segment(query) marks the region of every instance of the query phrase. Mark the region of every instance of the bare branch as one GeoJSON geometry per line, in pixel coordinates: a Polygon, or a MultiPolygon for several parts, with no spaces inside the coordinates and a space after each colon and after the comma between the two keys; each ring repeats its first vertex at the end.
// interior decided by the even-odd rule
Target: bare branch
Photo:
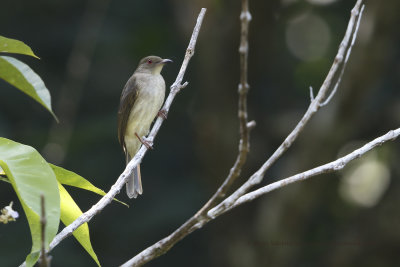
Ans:
{"type": "MultiPolygon", "coordinates": [[[[378,146],[379,146],[386,142],[395,140],[400,134],[400,128],[390,131],[384,135],[377,138],[358,149],[334,161],[301,173],[292,176],[278,181],[265,186],[244,195],[239,198],[228,210],[224,211],[225,212],[240,205],[253,200],[263,195],[275,190],[286,186],[293,183],[305,180],[320,174],[333,172],[338,171],[342,169],[350,162],[362,156],[366,153],[378,146]]],[[[213,210],[209,211],[213,213],[213,210]]]]}
{"type": "Polygon", "coordinates": [[[45,199],[43,193],[40,198],[41,204],[41,215],[40,219],[41,229],[41,250],[40,263],[40,267],[48,267],[49,265],[49,260],[46,253],[45,246],[45,229],[47,221],[46,222],[45,203],[45,199]]]}
{"type": "Polygon", "coordinates": [[[190,233],[206,224],[211,218],[206,216],[208,211],[224,197],[234,182],[239,177],[243,165],[245,164],[250,145],[249,140],[249,131],[256,126],[255,121],[248,122],[247,107],[247,94],[250,88],[247,80],[248,68],[248,35],[249,23],[251,19],[251,15],[249,11],[248,0],[242,0],[242,10],[240,15],[241,23],[241,37],[239,50],[240,60],[240,82],[238,88],[239,99],[238,108],[238,115],[240,127],[240,137],[238,154],[236,160],[227,177],[223,183],[216,192],[210,199],[197,213],[171,234],[144,250],[122,265],[123,267],[132,266],[140,266],[157,257],[165,253],[175,244],[190,233]]]}
{"type": "Polygon", "coordinates": [[[253,175],[238,189],[215,208],[207,214],[211,217],[217,216],[226,209],[234,204],[237,200],[254,186],[261,182],[265,173],[281,156],[294,142],[302,131],[313,115],[318,111],[328,92],[331,86],[333,79],[337,73],[340,65],[345,57],[346,52],[349,51],[350,45],[350,40],[354,39],[357,33],[358,28],[356,22],[360,20],[361,15],[360,11],[362,0],[358,0],[351,12],[351,15],[345,35],[339,47],[338,52],[330,69],[317,95],[310,104],[307,110],[292,132],[288,135],[284,141],[273,154],[261,167],[257,172],[253,175]]]}
{"type": "MultiPolygon", "coordinates": [[[[248,34],[248,28],[251,17],[248,8],[248,0],[242,0],[242,12],[240,16],[242,24],[241,41],[239,50],[240,56],[241,72],[239,88],[239,110],[238,114],[240,127],[240,139],[238,156],[226,180],[211,198],[197,213],[171,234],[147,248],[121,266],[140,266],[165,253],[181,240],[195,230],[200,228],[211,220],[233,208],[274,190],[295,182],[310,178],[319,174],[340,170],[349,162],[361,156],[382,143],[396,139],[400,134],[400,128],[390,132],[370,142],[364,146],[337,160],[271,184],[249,193],[247,193],[251,188],[261,182],[265,173],[276,161],[293,143],[314,114],[320,109],[325,102],[329,102],[330,98],[335,92],[339,84],[356,37],[363,9],[362,0],[358,0],[353,9],[346,32],[334,61],[318,93],[315,97],[310,86],[310,94],[311,102],[306,112],[294,129],[269,159],[237,190],[218,205],[213,208],[226,194],[233,183],[240,174],[242,167],[245,162],[249,149],[249,132],[255,125],[255,121],[247,122],[247,94],[249,87],[247,82],[248,34]],[[336,84],[332,87],[335,77],[338,77],[336,84]],[[331,96],[327,96],[332,88],[331,96]]],[[[126,178],[142,159],[147,149],[143,146],[129,164],[108,193],[98,203],[69,226],[59,233],[50,245],[50,250],[83,223],[88,221],[105,207],[119,191],[125,183],[126,178]]],[[[188,48],[181,69],[168,97],[163,108],[164,112],[168,113],[171,103],[175,96],[187,83],[182,84],[183,77],[189,60],[194,52],[194,47],[205,12],[203,8],[199,16],[188,48]]],[[[148,138],[153,140],[163,121],[160,116],[156,121],[148,138]]]]}
{"type": "Polygon", "coordinates": [[[357,24],[356,24],[352,40],[350,45],[347,51],[345,59],[343,63],[342,68],[336,83],[333,89],[330,94],[323,103],[322,103],[318,106],[322,107],[328,104],[335,94],[340,83],[342,79],[343,74],[347,64],[349,57],[351,53],[352,48],[355,42],[356,37],[359,27],[360,22],[364,8],[364,5],[363,5],[358,16],[357,24]]]}
{"type": "MultiPolygon", "coordinates": [[[[110,190],[103,198],[73,222],[58,233],[51,243],[48,251],[50,251],[80,226],[85,223],[89,222],[93,217],[104,209],[120,191],[125,184],[127,178],[132,174],[133,170],[142,160],[147,151],[147,147],[142,146],[135,156],[131,160],[110,190]]],[[[185,82],[183,85],[182,82],[186,69],[191,58],[194,54],[196,43],[200,29],[206,11],[203,7],[197,19],[197,22],[191,37],[182,65],[175,81],[171,87],[171,90],[164,104],[163,109],[167,114],[173,101],[177,93],[189,83],[185,82]]],[[[154,140],[164,120],[160,117],[158,117],[147,139],[154,140]]],[[[25,266],[24,262],[21,266],[25,266]]]]}
{"type": "Polygon", "coordinates": [[[157,257],[167,252],[176,243],[195,230],[200,228],[211,220],[217,216],[238,205],[235,202],[250,188],[255,185],[254,181],[260,182],[266,170],[289,148],[311,117],[319,108],[328,91],[339,66],[343,59],[343,55],[348,50],[349,44],[349,40],[352,35],[354,40],[357,28],[354,31],[354,22],[359,13],[354,11],[359,10],[362,0],[358,1],[352,12],[347,31],[339,49],[339,51],[324,83],[321,87],[318,94],[312,102],[303,118],[281,146],[267,162],[269,165],[264,164],[262,168],[253,175],[244,185],[245,191],[241,191],[242,187],[219,205],[210,210],[210,209],[218,200],[224,196],[234,181],[240,174],[241,169],[244,163],[249,149],[248,138],[249,130],[255,126],[255,122],[247,122],[247,113],[246,98],[249,87],[247,83],[248,29],[248,24],[251,16],[248,10],[248,1],[242,0],[242,11],[241,15],[242,23],[242,27],[241,44],[239,50],[241,57],[241,82],[239,85],[239,108],[240,132],[241,136],[238,157],[226,180],[208,202],[197,213],[171,234],[139,253],[133,258],[122,265],[123,267],[134,266],[140,266],[157,257]]]}
{"type": "Polygon", "coordinates": [[[249,24],[252,18],[249,9],[248,0],[242,0],[242,8],[240,16],[241,24],[241,34],[239,50],[240,60],[240,82],[238,86],[239,101],[238,102],[238,110],[239,128],[240,136],[238,154],[234,164],[227,177],[223,183],[205,205],[197,213],[198,216],[203,216],[223,198],[231,187],[240,174],[243,166],[245,164],[250,147],[249,135],[250,129],[254,128],[256,124],[255,121],[248,123],[247,99],[247,95],[250,88],[247,77],[248,77],[248,53],[249,49],[248,40],[249,24]]]}

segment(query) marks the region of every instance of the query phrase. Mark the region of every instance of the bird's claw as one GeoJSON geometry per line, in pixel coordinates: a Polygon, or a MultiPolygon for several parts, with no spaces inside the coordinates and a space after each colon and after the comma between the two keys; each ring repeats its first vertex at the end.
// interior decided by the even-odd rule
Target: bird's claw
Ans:
{"type": "Polygon", "coordinates": [[[148,149],[153,149],[153,140],[150,138],[146,138],[144,135],[141,139],[137,133],[135,133],[136,136],[143,145],[148,149]]]}
{"type": "Polygon", "coordinates": [[[162,109],[158,112],[158,116],[164,119],[165,121],[167,118],[167,113],[165,109],[162,109]]]}

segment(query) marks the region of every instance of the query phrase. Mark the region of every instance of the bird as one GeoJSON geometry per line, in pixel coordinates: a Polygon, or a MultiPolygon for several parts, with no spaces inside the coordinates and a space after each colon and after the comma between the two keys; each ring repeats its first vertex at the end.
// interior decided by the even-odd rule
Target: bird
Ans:
{"type": "MultiPolygon", "coordinates": [[[[165,95],[165,82],[161,74],[161,71],[165,64],[172,62],[170,59],[163,59],[157,56],[148,56],[141,59],[136,69],[122,90],[118,112],[118,140],[124,151],[127,165],[134,156],[142,144],[149,148],[151,147],[150,143],[143,137],[148,134],[151,124],[157,115],[166,117],[165,113],[160,110],[164,101],[165,95]]],[[[140,166],[139,164],[133,169],[133,174],[129,176],[126,185],[126,191],[129,198],[135,198],[143,193],[140,166]]]]}

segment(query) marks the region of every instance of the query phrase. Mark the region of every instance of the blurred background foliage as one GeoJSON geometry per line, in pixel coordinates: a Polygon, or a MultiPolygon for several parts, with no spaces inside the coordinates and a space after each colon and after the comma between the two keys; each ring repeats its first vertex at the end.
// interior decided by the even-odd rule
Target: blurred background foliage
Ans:
{"type": "MultiPolygon", "coordinates": [[[[67,1],[2,1],[0,12],[0,35],[26,42],[42,60],[22,57],[44,80],[53,97],[53,107],[61,123],[56,124],[49,113],[32,100],[0,80],[0,136],[35,147],[48,161],[78,173],[105,190],[109,189],[124,168],[124,157],[116,136],[116,116],[121,90],[142,57],[153,54],[172,59],[175,63],[166,67],[162,73],[169,86],[175,79],[200,8],[208,8],[195,53],[185,76],[190,85],[179,94],[155,142],[155,149],[148,153],[142,165],[144,195],[130,202],[123,193],[118,197],[132,205],[129,209],[114,202],[89,223],[93,246],[103,266],[117,266],[174,230],[194,213],[211,195],[226,176],[236,156],[238,144],[237,89],[239,78],[239,59],[238,54],[240,1],[222,0],[113,1],[109,0],[67,1]]],[[[305,182],[286,187],[230,212],[178,243],[170,252],[147,265],[153,266],[395,266],[399,262],[400,238],[399,141],[384,145],[339,173],[320,176],[305,182]]],[[[278,146],[300,118],[309,104],[309,85],[318,90],[329,69],[345,30],[355,0],[285,0],[253,1],[249,2],[253,19],[250,25],[249,92],[249,117],[258,123],[251,136],[251,153],[242,176],[242,181],[257,169],[278,146]]],[[[268,173],[265,179],[266,184],[329,161],[400,125],[400,30],[400,2],[396,0],[378,1],[368,0],[358,37],[340,88],[330,104],[316,115],[297,141],[268,173]]],[[[31,247],[28,225],[24,217],[15,222],[0,227],[0,257],[2,266],[18,266],[31,247]]],[[[93,261],[71,236],[51,252],[54,266],[94,266],[93,261]]],[[[100,197],[91,193],[71,189],[71,193],[83,210],[90,208],[100,197]]],[[[8,184],[1,184],[0,207],[17,199],[8,184]]],[[[20,203],[15,203],[14,208],[21,211],[20,203]]]]}

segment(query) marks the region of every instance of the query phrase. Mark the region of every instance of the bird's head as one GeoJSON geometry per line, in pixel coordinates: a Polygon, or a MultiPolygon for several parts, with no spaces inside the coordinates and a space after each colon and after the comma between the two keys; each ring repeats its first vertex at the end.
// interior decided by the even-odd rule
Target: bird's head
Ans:
{"type": "Polygon", "coordinates": [[[166,63],[169,63],[173,61],[169,59],[163,59],[157,56],[147,56],[140,61],[138,66],[136,72],[148,73],[155,74],[160,74],[161,71],[163,67],[166,63]]]}

